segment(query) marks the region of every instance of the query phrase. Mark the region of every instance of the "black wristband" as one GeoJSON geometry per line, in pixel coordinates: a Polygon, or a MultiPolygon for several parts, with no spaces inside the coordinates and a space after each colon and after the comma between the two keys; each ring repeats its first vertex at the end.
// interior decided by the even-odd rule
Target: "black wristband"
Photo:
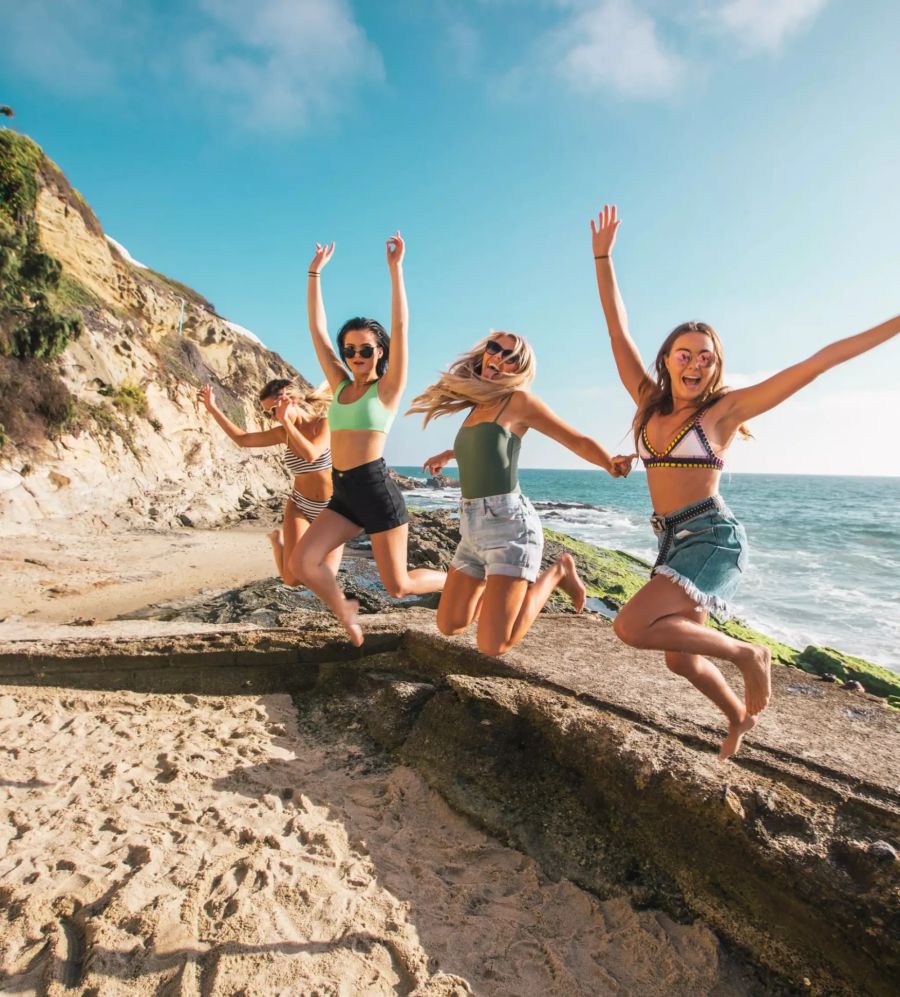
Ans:
{"type": "Polygon", "coordinates": [[[322,274],[319,272],[308,271],[308,276],[313,277],[318,277],[322,274]]]}
{"type": "Polygon", "coordinates": [[[608,259],[610,258],[609,254],[604,254],[606,255],[595,255],[594,258],[596,260],[604,259],[608,259]]]}

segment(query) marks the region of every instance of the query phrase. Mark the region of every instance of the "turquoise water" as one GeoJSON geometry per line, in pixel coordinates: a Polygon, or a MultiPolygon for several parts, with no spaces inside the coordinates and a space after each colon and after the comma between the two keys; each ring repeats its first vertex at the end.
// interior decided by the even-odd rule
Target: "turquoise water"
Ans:
{"type": "MultiPolygon", "coordinates": [[[[750,564],[736,602],[736,615],[754,627],[801,649],[809,644],[828,645],[900,672],[900,478],[725,474],[720,492],[747,530],[751,546],[750,564]]],[[[546,526],[602,546],[628,551],[651,562],[655,557],[655,540],[647,521],[650,510],[645,478],[637,472],[625,480],[614,480],[600,470],[525,470],[520,471],[521,490],[532,499],[546,526]]],[[[457,489],[408,492],[415,505],[433,508],[454,508],[460,495],[457,489]]],[[[401,474],[422,477],[421,468],[397,467],[401,474]]]]}

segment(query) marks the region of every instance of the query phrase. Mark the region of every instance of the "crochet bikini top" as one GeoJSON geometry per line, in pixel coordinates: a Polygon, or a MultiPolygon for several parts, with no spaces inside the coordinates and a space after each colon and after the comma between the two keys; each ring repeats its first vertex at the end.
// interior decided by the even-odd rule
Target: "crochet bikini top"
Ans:
{"type": "Polygon", "coordinates": [[[696,468],[722,470],[725,462],[713,449],[702,427],[702,418],[711,406],[706,406],[698,411],[687,424],[682,427],[668,446],[662,451],[655,450],[649,441],[646,422],[642,427],[638,439],[638,454],[646,469],[654,467],[685,468],[696,468]]]}

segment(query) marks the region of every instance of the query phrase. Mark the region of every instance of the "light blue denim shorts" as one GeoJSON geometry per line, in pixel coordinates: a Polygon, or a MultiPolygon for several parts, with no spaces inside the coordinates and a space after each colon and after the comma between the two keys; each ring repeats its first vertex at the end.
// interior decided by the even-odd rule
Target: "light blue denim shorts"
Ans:
{"type": "Polygon", "coordinates": [[[540,520],[530,501],[517,490],[511,493],[475,499],[462,499],[460,503],[460,528],[461,538],[450,567],[480,579],[496,574],[534,581],[539,573],[544,541],[540,520]]]}
{"type": "Polygon", "coordinates": [[[719,495],[708,499],[684,507],[664,517],[652,516],[651,523],[658,537],[659,555],[651,573],[665,575],[681,586],[697,604],[721,617],[731,616],[730,604],[739,585],[748,560],[747,537],[743,526],[737,521],[719,495]]]}

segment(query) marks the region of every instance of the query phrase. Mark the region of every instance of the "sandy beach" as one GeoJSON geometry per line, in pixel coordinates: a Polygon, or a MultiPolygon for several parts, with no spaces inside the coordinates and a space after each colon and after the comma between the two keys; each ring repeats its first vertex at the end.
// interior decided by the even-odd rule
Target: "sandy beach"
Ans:
{"type": "Polygon", "coordinates": [[[63,530],[0,538],[0,633],[11,640],[16,633],[33,634],[36,626],[68,624],[76,620],[106,621],[150,604],[208,590],[221,590],[275,575],[275,564],[266,534],[271,527],[238,527],[220,530],[198,530],[98,532],[67,527],[63,530]]]}
{"type": "Polygon", "coordinates": [[[212,697],[82,692],[48,688],[6,688],[0,695],[0,739],[5,757],[0,799],[9,818],[0,832],[1,969],[8,992],[60,994],[75,985],[84,995],[153,994],[459,995],[734,994],[743,993],[713,933],[700,924],[680,925],[658,911],[635,912],[625,898],[601,901],[566,881],[551,882],[531,859],[491,839],[455,813],[412,770],[375,757],[352,731],[337,734],[312,715],[299,722],[289,696],[212,697]]]}

